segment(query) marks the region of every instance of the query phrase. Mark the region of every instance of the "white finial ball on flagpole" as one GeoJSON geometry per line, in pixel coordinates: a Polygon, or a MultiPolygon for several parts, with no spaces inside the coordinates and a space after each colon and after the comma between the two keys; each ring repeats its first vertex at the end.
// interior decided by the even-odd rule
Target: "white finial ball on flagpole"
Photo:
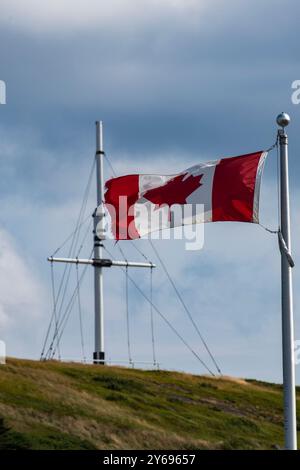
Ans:
{"type": "Polygon", "coordinates": [[[287,113],[281,112],[277,117],[276,121],[279,126],[283,128],[289,125],[290,121],[290,117],[287,113]]]}

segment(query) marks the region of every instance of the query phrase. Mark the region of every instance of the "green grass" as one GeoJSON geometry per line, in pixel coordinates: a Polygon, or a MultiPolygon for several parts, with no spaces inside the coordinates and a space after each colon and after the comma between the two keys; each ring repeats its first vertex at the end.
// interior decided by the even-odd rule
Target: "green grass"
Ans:
{"type": "MultiPolygon", "coordinates": [[[[237,380],[229,378],[213,378],[163,371],[146,371],[114,367],[75,364],[55,362],[44,362],[10,359],[6,365],[0,367],[0,449],[212,449],[270,449],[283,446],[282,386],[251,380],[237,380]]],[[[299,415],[299,389],[297,403],[299,415]]]]}

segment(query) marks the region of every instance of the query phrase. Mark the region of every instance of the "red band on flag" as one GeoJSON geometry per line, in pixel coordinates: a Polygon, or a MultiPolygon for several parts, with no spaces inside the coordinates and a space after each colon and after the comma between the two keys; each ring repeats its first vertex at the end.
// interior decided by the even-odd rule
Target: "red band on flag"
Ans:
{"type": "Polygon", "coordinates": [[[250,154],[241,156],[221,159],[215,170],[212,192],[212,221],[229,221],[252,222],[253,218],[254,197],[257,171],[262,152],[250,154]]]}
{"type": "Polygon", "coordinates": [[[110,214],[111,218],[111,229],[116,240],[117,239],[130,239],[139,238],[139,234],[136,229],[134,221],[134,215],[131,211],[139,196],[139,175],[127,175],[108,180],[106,184],[105,203],[110,214]],[[124,204],[121,208],[122,200],[124,204]]]}

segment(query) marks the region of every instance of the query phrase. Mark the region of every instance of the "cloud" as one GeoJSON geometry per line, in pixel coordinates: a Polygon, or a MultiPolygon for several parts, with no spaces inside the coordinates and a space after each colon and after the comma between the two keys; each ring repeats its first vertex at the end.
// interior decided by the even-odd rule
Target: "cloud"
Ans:
{"type": "MultiPolygon", "coordinates": [[[[107,148],[145,154],[146,150],[205,152],[214,156],[220,153],[238,152],[246,147],[269,145],[274,138],[276,114],[283,109],[294,110],[293,125],[297,128],[300,118],[290,100],[290,83],[297,78],[297,40],[293,37],[298,25],[292,26],[298,15],[289,15],[289,25],[282,21],[279,1],[265,2],[263,10],[260,2],[231,2],[178,2],[182,9],[169,2],[139,2],[132,15],[131,8],[136,2],[110,2],[97,2],[94,8],[88,8],[89,2],[79,2],[78,10],[68,7],[68,2],[44,2],[42,7],[29,2],[24,16],[19,2],[5,3],[4,12],[10,12],[16,23],[1,29],[1,40],[6,46],[1,49],[2,77],[7,82],[8,96],[5,126],[29,128],[36,128],[38,118],[41,138],[49,146],[77,145],[85,139],[87,144],[93,140],[89,133],[95,118],[105,119],[107,148]],[[102,7],[112,13],[109,21],[104,18],[105,27],[100,23],[102,7]],[[276,24],[289,40],[288,49],[275,31],[276,24]],[[88,26],[79,33],[73,15],[78,16],[78,22],[88,26]],[[93,19],[85,24],[84,17],[93,11],[93,19]],[[39,29],[36,36],[28,33],[35,28],[39,29]],[[284,62],[284,66],[278,67],[278,56],[284,62]],[[94,20],[101,25],[93,28],[94,20]],[[43,26],[43,15],[48,26],[43,26]],[[18,67],[23,61],[27,67],[18,67]],[[272,22],[267,20],[272,14],[272,22]]],[[[298,5],[292,0],[289,11],[298,11],[298,5]]]]}
{"type": "Polygon", "coordinates": [[[107,29],[113,27],[123,29],[125,24],[140,29],[150,21],[158,21],[170,15],[178,20],[184,18],[192,22],[193,18],[192,14],[201,12],[207,5],[203,2],[199,2],[195,0],[166,0],[162,1],[156,0],[113,0],[109,2],[94,0],[78,0],[75,5],[71,0],[53,0],[42,5],[38,0],[29,0],[25,3],[21,3],[17,0],[3,0],[1,22],[7,27],[23,29],[32,32],[44,33],[55,32],[63,35],[67,32],[78,32],[94,30],[101,28],[107,29]]]}
{"type": "Polygon", "coordinates": [[[45,296],[44,286],[38,281],[38,276],[33,273],[32,267],[36,264],[29,261],[28,256],[22,256],[20,252],[16,247],[15,241],[12,238],[5,230],[1,229],[0,232],[0,325],[5,334],[9,331],[16,330],[22,331],[23,327],[27,328],[29,323],[34,324],[41,319],[44,308],[43,304],[47,296],[45,296]]]}

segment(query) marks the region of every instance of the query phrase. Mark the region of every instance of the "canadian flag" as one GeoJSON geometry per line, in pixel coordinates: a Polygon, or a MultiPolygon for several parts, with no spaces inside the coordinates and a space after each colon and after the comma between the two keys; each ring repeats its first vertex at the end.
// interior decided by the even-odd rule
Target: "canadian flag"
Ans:
{"type": "Polygon", "coordinates": [[[154,231],[178,226],[202,222],[233,221],[259,223],[259,195],[262,172],[267,152],[261,151],[254,153],[221,159],[198,164],[178,174],[169,175],[132,174],[111,179],[106,182],[105,200],[111,236],[116,239],[135,239],[154,231]]]}

